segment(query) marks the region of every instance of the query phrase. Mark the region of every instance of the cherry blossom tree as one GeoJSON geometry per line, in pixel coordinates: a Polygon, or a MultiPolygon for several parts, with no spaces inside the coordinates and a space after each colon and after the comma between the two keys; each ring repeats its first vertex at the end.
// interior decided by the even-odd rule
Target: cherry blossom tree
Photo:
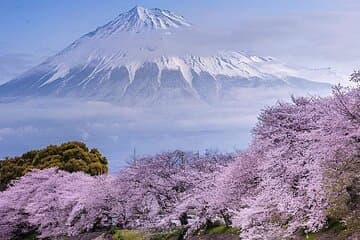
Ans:
{"type": "Polygon", "coordinates": [[[41,237],[65,235],[69,233],[78,233],[81,229],[75,229],[70,220],[73,209],[82,204],[83,200],[89,195],[89,185],[93,183],[94,178],[84,173],[69,173],[52,168],[40,171],[38,170],[33,171],[15,182],[8,190],[0,193],[0,233],[1,239],[10,239],[13,234],[33,228],[37,230],[41,235],[41,237]]]}
{"type": "Polygon", "coordinates": [[[241,237],[245,239],[284,239],[291,236],[298,230],[309,232],[317,231],[326,225],[330,208],[336,208],[334,201],[342,192],[346,191],[344,182],[357,182],[353,175],[351,179],[339,169],[344,169],[343,165],[349,166],[348,161],[359,155],[360,145],[360,124],[358,116],[360,104],[359,88],[354,88],[335,93],[333,97],[323,98],[293,98],[293,103],[280,103],[275,106],[266,108],[259,116],[259,122],[253,132],[253,142],[247,150],[239,154],[235,162],[224,168],[214,177],[214,182],[206,181],[204,186],[196,187],[188,200],[179,205],[193,206],[197,202],[198,218],[193,228],[198,228],[209,219],[221,218],[224,212],[230,221],[223,218],[225,223],[227,222],[242,229],[241,237]]]}
{"type": "Polygon", "coordinates": [[[1,239],[10,239],[22,232],[37,231],[41,238],[66,235],[73,236],[85,231],[102,228],[109,228],[113,226],[124,228],[153,228],[168,225],[168,222],[162,223],[164,218],[172,213],[185,194],[196,187],[204,179],[204,175],[214,172],[220,163],[224,165],[233,159],[231,155],[227,155],[208,153],[204,155],[176,151],[138,159],[125,168],[121,170],[117,176],[106,175],[93,177],[83,173],[69,173],[56,169],[36,170],[31,172],[13,183],[11,187],[5,191],[0,193],[0,235],[1,239]]]}
{"type": "Polygon", "coordinates": [[[246,203],[242,206],[230,203],[229,210],[234,212],[233,217],[233,224],[242,228],[242,237],[246,239],[282,239],[292,235],[296,230],[315,231],[320,229],[326,224],[328,213],[334,199],[339,193],[339,189],[332,188],[339,179],[329,175],[329,171],[337,172],[340,166],[349,159],[359,154],[360,145],[359,136],[360,124],[358,116],[360,103],[359,89],[355,88],[336,94],[332,97],[322,99],[318,98],[294,98],[292,103],[280,103],[276,106],[265,109],[259,117],[259,122],[254,131],[253,143],[243,156],[239,156],[237,162],[247,165],[251,162],[254,166],[241,168],[235,166],[234,174],[228,174],[230,180],[224,180],[231,183],[225,190],[237,203],[246,203]],[[250,168],[255,174],[246,175],[250,168]],[[230,187],[237,186],[236,180],[240,180],[239,187],[230,187]]]}
{"type": "Polygon", "coordinates": [[[176,211],[180,202],[195,189],[199,188],[201,183],[208,180],[208,176],[213,174],[222,166],[227,164],[233,160],[232,155],[220,154],[208,152],[204,155],[174,151],[176,152],[164,153],[149,157],[138,159],[120,172],[117,182],[121,183],[126,182],[131,193],[130,203],[126,206],[132,210],[132,220],[128,221],[132,227],[157,227],[171,224],[171,218],[175,219],[179,219],[183,213],[182,211],[176,211]]]}
{"type": "Polygon", "coordinates": [[[326,226],[328,219],[335,217],[346,224],[359,218],[360,212],[348,205],[354,194],[355,185],[360,181],[358,174],[360,145],[360,89],[335,87],[333,96],[325,98],[293,98],[291,103],[281,103],[263,110],[259,116],[259,121],[253,131],[253,139],[248,149],[234,154],[221,154],[209,151],[204,154],[175,151],[136,159],[114,176],[106,175],[94,177],[81,173],[70,173],[55,169],[35,170],[16,181],[5,191],[0,193],[0,238],[5,240],[10,239],[24,232],[35,231],[39,233],[40,238],[59,236],[73,236],[85,231],[112,227],[127,228],[162,229],[181,224],[188,230],[188,235],[209,223],[218,220],[229,226],[241,228],[241,237],[248,240],[257,239],[273,240],[290,238],[296,231],[315,232],[326,226]]]}

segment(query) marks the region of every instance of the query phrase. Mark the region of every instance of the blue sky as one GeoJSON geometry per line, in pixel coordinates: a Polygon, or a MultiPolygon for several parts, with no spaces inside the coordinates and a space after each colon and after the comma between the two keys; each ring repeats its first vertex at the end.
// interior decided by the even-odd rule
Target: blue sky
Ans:
{"type": "Polygon", "coordinates": [[[103,1],[93,0],[64,0],[60,1],[54,0],[2,0],[0,3],[0,28],[2,33],[0,36],[1,50],[12,52],[43,52],[46,54],[52,51],[56,51],[64,47],[72,41],[85,33],[110,20],[120,13],[129,9],[136,5],[141,5],[145,7],[158,7],[168,9],[183,15],[191,21],[199,24],[206,23],[210,25],[225,21],[228,18],[234,18],[243,15],[253,15],[258,16],[275,15],[282,16],[290,14],[294,12],[312,12],[328,10],[334,10],[339,7],[339,3],[325,3],[330,1],[309,1],[281,0],[277,1],[257,0],[248,1],[240,0],[228,0],[224,1],[204,0],[191,1],[189,0],[182,1],[156,0],[134,1],[128,0],[107,0],[103,1]]]}
{"type": "Polygon", "coordinates": [[[352,0],[273,0],[226,0],[222,1],[208,0],[185,0],[181,1],[161,0],[145,0],[141,1],[123,0],[106,0],[102,1],[94,0],[0,0],[0,75],[0,82],[17,74],[62,49],[80,36],[88,32],[112,19],[120,13],[126,11],[136,5],[141,5],[145,7],[157,7],[171,10],[182,15],[199,27],[216,32],[227,30],[232,32],[231,37],[225,40],[238,43],[238,48],[245,51],[251,51],[261,55],[271,55],[292,63],[298,63],[316,66],[335,66],[341,69],[347,70],[358,64],[357,57],[360,53],[356,48],[360,39],[357,24],[359,18],[360,2],[352,0]]]}

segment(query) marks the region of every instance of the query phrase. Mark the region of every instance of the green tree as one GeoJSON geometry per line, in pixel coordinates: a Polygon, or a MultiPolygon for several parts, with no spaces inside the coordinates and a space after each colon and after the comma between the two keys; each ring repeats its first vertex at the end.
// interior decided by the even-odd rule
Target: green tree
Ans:
{"type": "Polygon", "coordinates": [[[50,145],[43,149],[39,150],[34,150],[27,152],[20,156],[10,158],[6,158],[0,162],[0,191],[3,191],[8,186],[10,182],[24,175],[32,169],[42,169],[54,167],[70,172],[82,171],[91,175],[100,175],[108,172],[107,159],[102,155],[98,149],[94,148],[90,150],[85,143],[72,141],[59,145],[50,145]]]}

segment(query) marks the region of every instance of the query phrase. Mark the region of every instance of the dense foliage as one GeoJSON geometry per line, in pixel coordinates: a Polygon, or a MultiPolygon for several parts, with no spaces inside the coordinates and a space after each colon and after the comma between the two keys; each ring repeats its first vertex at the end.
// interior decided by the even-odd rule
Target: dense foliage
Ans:
{"type": "Polygon", "coordinates": [[[108,175],[93,177],[81,172],[71,173],[53,168],[33,171],[15,182],[10,188],[0,194],[0,239],[7,239],[22,232],[37,231],[43,237],[67,235],[75,235],[87,230],[116,226],[122,228],[147,228],[165,224],[161,220],[172,213],[182,195],[197,187],[204,181],[210,181],[210,177],[222,166],[233,160],[232,155],[225,155],[208,152],[204,155],[175,151],[154,156],[137,159],[115,177],[108,175]]]}
{"type": "MultiPolygon", "coordinates": [[[[360,114],[360,89],[353,89],[345,93],[343,89],[336,87],[334,91],[334,97],[325,99],[309,98],[294,98],[292,103],[280,103],[276,106],[268,108],[261,113],[258,123],[254,130],[254,141],[248,150],[239,156],[237,161],[219,177],[219,181],[225,185],[214,199],[212,204],[219,213],[226,204],[226,210],[230,213],[233,225],[240,227],[242,231],[242,237],[246,239],[287,239],[300,229],[306,232],[315,232],[327,225],[329,219],[334,218],[344,223],[349,229],[355,226],[359,227],[359,196],[360,114]],[[341,214],[333,214],[340,209],[341,214]]],[[[204,199],[210,199],[205,194],[204,199]]],[[[219,191],[216,187],[214,193],[219,191]]]]}
{"type": "Polygon", "coordinates": [[[98,175],[108,172],[107,164],[107,160],[96,148],[89,150],[85,144],[80,142],[68,142],[58,146],[56,145],[51,145],[43,149],[30,151],[18,157],[8,158],[4,160],[0,161],[0,191],[5,189],[10,182],[10,181],[18,178],[24,175],[32,169],[42,169],[54,167],[70,172],[82,171],[92,175],[98,175]]]}
{"type": "Polygon", "coordinates": [[[293,103],[279,103],[275,106],[266,108],[260,115],[258,123],[253,132],[253,141],[247,150],[233,155],[225,155],[209,152],[203,155],[177,151],[134,160],[128,167],[124,168],[115,176],[107,175],[92,177],[83,173],[68,173],[55,168],[33,171],[15,182],[8,190],[0,193],[0,239],[9,239],[25,231],[37,231],[41,238],[52,236],[73,235],[94,229],[116,227],[123,229],[168,229],[180,225],[187,230],[187,236],[214,221],[222,221],[226,227],[231,226],[239,228],[242,239],[255,240],[291,239],[300,232],[306,235],[324,229],[334,222],[342,227],[347,235],[360,231],[360,88],[348,89],[335,87],[333,97],[323,98],[293,98],[293,103]]]}

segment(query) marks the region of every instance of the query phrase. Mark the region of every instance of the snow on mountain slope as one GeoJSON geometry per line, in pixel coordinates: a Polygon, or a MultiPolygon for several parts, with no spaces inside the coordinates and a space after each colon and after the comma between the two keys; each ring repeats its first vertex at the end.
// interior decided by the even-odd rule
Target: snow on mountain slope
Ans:
{"type": "Polygon", "coordinates": [[[121,14],[116,18],[112,21],[100,28],[89,34],[90,35],[104,36],[108,36],[115,33],[124,31],[127,32],[135,32],[139,33],[148,30],[166,29],[173,28],[178,28],[186,26],[191,26],[183,17],[176,15],[169,11],[156,8],[154,9],[146,9],[140,6],[137,6],[128,12],[121,14]]]}
{"type": "Polygon", "coordinates": [[[184,18],[166,10],[156,9],[146,9],[138,6],[120,15],[112,21],[83,36],[55,56],[49,58],[43,63],[4,85],[0,86],[0,96],[36,96],[77,97],[106,100],[114,100],[127,105],[180,101],[195,101],[211,103],[220,101],[234,93],[237,88],[300,88],[304,89],[329,88],[327,84],[310,81],[304,78],[304,71],[291,68],[269,57],[261,57],[248,55],[238,51],[201,51],[201,44],[189,44],[188,39],[194,32],[191,24],[187,22],[184,18]]]}

